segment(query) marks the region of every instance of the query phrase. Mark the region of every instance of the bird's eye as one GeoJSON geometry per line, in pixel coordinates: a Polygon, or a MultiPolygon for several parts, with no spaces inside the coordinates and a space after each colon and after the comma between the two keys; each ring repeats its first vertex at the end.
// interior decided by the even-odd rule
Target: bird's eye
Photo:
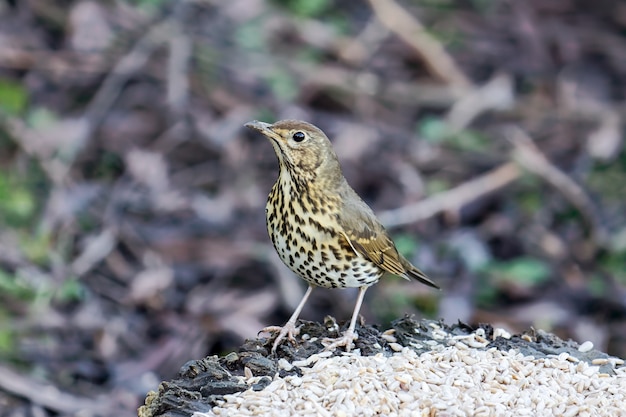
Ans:
{"type": "Polygon", "coordinates": [[[305,135],[303,132],[299,131],[298,131],[294,133],[292,137],[295,142],[301,142],[305,139],[305,135]]]}

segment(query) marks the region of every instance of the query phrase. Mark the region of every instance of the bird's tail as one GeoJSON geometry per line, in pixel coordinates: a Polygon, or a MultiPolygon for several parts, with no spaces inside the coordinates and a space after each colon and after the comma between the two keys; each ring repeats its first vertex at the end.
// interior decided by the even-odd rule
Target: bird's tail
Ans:
{"type": "Polygon", "coordinates": [[[440,289],[440,287],[436,284],[424,273],[412,264],[407,260],[401,256],[401,262],[406,271],[406,275],[411,278],[415,279],[420,282],[433,288],[440,289]]]}

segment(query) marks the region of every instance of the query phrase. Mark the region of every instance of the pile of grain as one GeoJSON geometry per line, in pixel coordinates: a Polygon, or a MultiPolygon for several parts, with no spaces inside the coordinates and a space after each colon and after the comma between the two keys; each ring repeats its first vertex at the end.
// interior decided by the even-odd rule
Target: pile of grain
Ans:
{"type": "MultiPolygon", "coordinates": [[[[287,370],[294,366],[301,367],[302,376],[277,377],[264,389],[256,392],[251,390],[227,396],[209,413],[196,413],[193,417],[262,415],[285,416],[303,415],[336,416],[410,415],[415,416],[484,416],[501,415],[532,416],[552,415],[565,416],[616,416],[626,414],[626,367],[617,368],[614,375],[599,373],[599,367],[580,361],[567,353],[545,358],[537,359],[512,351],[507,352],[494,349],[482,350],[469,347],[466,343],[458,342],[454,346],[444,347],[419,355],[407,347],[390,356],[361,356],[358,352],[332,357],[330,352],[323,352],[298,363],[290,364],[283,360],[280,366],[287,370]]],[[[248,374],[245,382],[252,385],[258,377],[248,374]]],[[[608,359],[618,365],[624,364],[621,359],[608,359]]]]}

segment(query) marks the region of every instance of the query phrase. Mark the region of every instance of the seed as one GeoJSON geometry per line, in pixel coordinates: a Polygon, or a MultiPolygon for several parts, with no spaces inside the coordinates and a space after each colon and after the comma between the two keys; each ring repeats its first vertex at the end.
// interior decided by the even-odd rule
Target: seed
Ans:
{"type": "Polygon", "coordinates": [[[588,352],[592,350],[594,346],[592,342],[590,341],[586,341],[580,345],[578,349],[578,351],[584,353],[588,352]]]}
{"type": "MultiPolygon", "coordinates": [[[[620,362],[618,358],[597,358],[591,367],[587,362],[573,360],[571,355],[562,354],[548,358],[533,359],[514,350],[507,351],[474,349],[458,339],[454,346],[443,347],[418,355],[414,350],[397,345],[400,350],[390,356],[363,356],[357,354],[330,356],[325,352],[313,355],[303,362],[301,377],[291,375],[281,378],[277,376],[263,391],[250,390],[222,397],[209,413],[196,413],[195,417],[269,415],[283,416],[300,415],[341,416],[362,415],[473,415],[477,416],[500,415],[530,416],[535,415],[596,415],[595,410],[602,410],[602,415],[621,415],[626,398],[626,367],[614,368],[615,376],[599,372],[599,365],[620,362]]],[[[297,366],[295,362],[279,361],[280,369],[297,366]]],[[[244,371],[250,378],[245,382],[256,381],[261,377],[254,377],[244,371]]]]}

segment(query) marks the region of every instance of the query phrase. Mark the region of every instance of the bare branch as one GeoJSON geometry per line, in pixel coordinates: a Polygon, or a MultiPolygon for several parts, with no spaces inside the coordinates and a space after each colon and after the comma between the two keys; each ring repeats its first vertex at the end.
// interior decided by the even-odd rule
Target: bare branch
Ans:
{"type": "Polygon", "coordinates": [[[517,127],[511,127],[508,137],[514,146],[514,150],[512,154],[513,159],[525,169],[537,175],[542,178],[560,192],[581,214],[586,220],[590,228],[591,236],[594,242],[601,245],[607,241],[608,233],[603,226],[597,214],[597,210],[594,203],[582,187],[561,170],[550,162],[536,146],[531,138],[521,129],[517,127]]]}
{"type": "Polygon", "coordinates": [[[472,83],[458,66],[439,41],[428,33],[419,20],[405,10],[393,0],[368,0],[377,16],[386,27],[415,49],[428,67],[438,78],[449,84],[464,90],[472,87],[472,83]]]}
{"type": "Polygon", "coordinates": [[[404,207],[379,213],[379,219],[388,227],[394,227],[427,219],[445,211],[456,211],[475,200],[505,187],[520,177],[521,172],[514,162],[508,162],[494,169],[479,177],[466,182],[453,189],[440,193],[424,200],[404,207]]]}

